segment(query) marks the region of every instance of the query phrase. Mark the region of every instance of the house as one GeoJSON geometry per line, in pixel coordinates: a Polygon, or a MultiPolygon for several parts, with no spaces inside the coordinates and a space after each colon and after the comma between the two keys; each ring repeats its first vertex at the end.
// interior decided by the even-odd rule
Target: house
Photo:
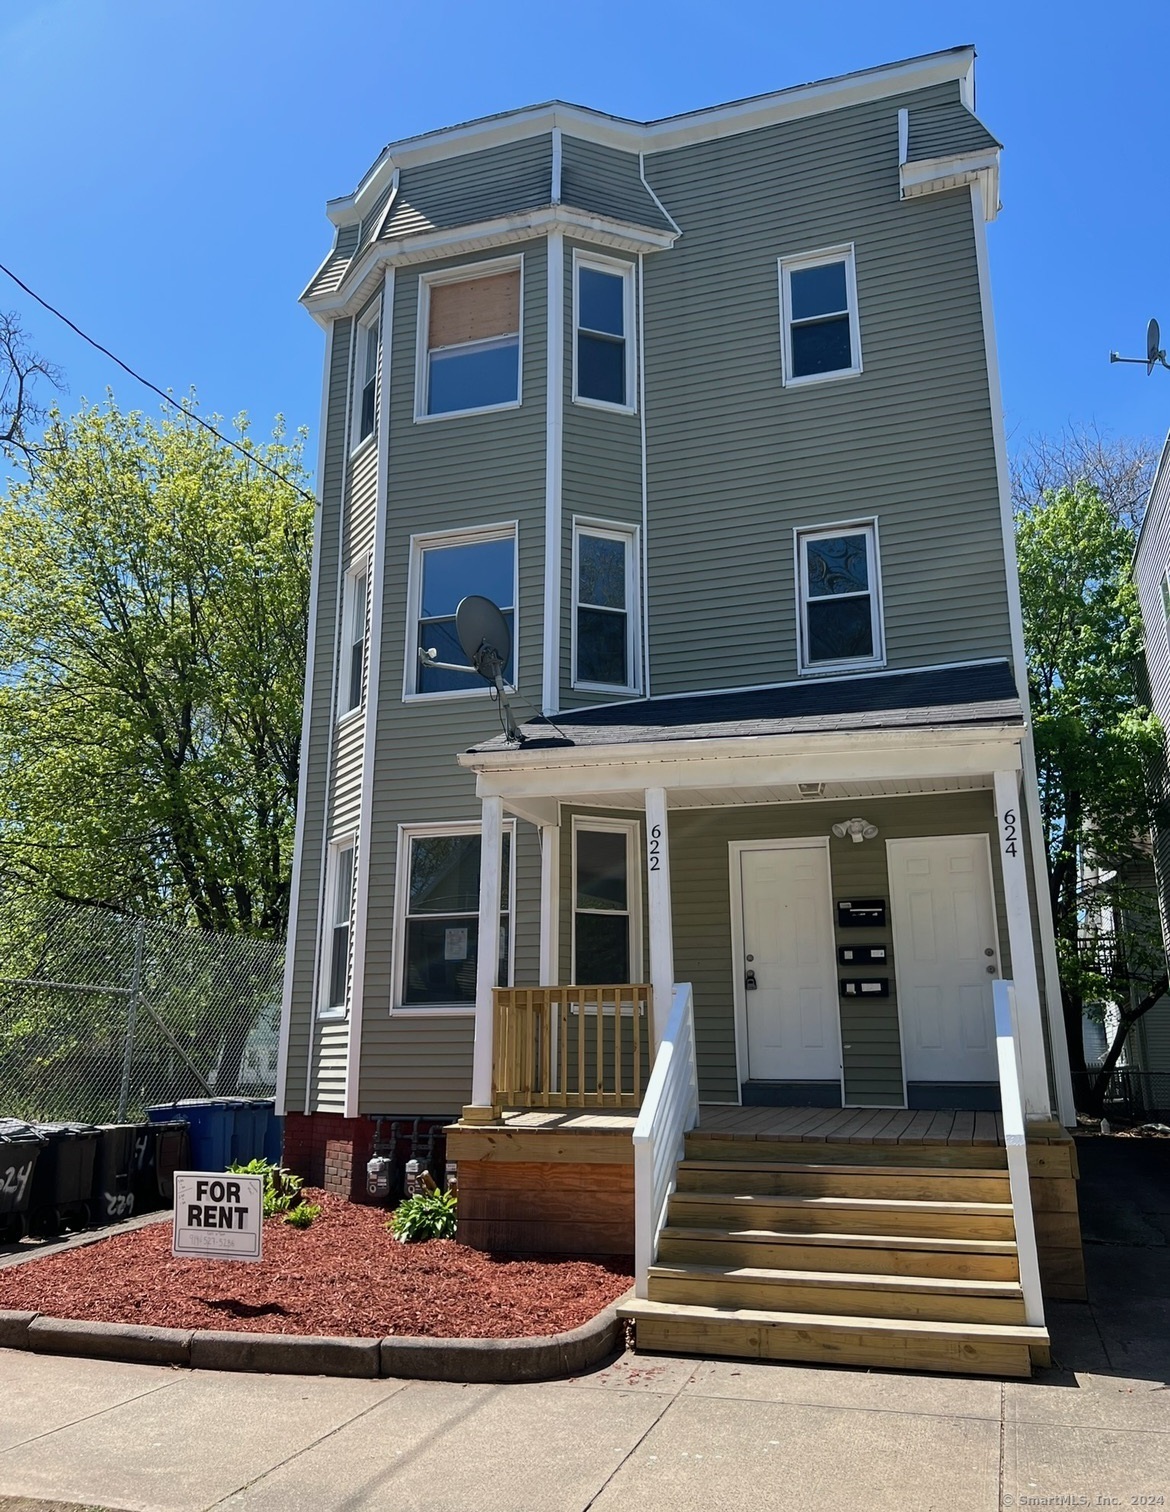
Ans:
{"type": "Polygon", "coordinates": [[[985,238],[998,209],[999,144],[974,113],[973,49],[965,47],[647,124],[555,102],[412,138],[386,148],[352,194],[328,205],[336,241],[302,297],[327,338],[304,758],[278,1095],[288,1115],[288,1158],[356,1195],[376,1118],[442,1120],[460,1176],[460,1237],[485,1248],[636,1253],[638,1345],[1022,1372],[1046,1350],[1038,1266],[1052,1295],[1082,1287],[1071,1141],[1072,1105],[1050,920],[1036,905],[1039,831],[985,238]],[[468,595],[496,604],[517,743],[500,732],[494,689],[468,666],[454,616],[468,595]]]}

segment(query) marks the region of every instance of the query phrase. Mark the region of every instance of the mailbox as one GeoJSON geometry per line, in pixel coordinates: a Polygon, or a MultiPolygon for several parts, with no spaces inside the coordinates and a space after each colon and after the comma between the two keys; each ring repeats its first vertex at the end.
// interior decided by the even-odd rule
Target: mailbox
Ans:
{"type": "Polygon", "coordinates": [[[839,984],[841,996],[852,998],[862,997],[889,998],[889,978],[856,978],[841,979],[839,984]]]}
{"type": "Polygon", "coordinates": [[[837,911],[837,923],[839,928],[884,928],[886,924],[886,904],[884,899],[866,899],[862,900],[839,900],[836,905],[837,911]]]}
{"type": "Polygon", "coordinates": [[[840,964],[853,966],[879,964],[885,966],[888,961],[888,947],[884,945],[843,945],[838,948],[838,960],[840,964]]]}

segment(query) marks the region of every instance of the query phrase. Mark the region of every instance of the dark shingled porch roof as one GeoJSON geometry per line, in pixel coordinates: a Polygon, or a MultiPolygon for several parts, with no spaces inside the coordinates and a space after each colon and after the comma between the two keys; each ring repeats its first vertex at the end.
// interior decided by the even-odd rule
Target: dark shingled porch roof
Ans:
{"type": "MultiPolygon", "coordinates": [[[[541,716],[522,726],[525,751],[706,739],[956,727],[1014,723],[1023,729],[1023,710],[1007,660],[892,674],[814,680],[768,689],[634,700],[559,714],[554,723],[541,716]]],[[[493,752],[511,749],[500,736],[472,748],[473,752],[493,752]]]]}

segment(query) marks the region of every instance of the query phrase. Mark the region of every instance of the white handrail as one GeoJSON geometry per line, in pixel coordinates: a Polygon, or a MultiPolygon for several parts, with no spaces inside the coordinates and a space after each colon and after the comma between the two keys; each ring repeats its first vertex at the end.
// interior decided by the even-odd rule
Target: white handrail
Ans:
{"type": "Polygon", "coordinates": [[[1015,991],[1013,982],[997,979],[993,984],[993,1001],[1002,1114],[1021,1283],[1025,1308],[1025,1324],[1041,1327],[1045,1324],[1033,1210],[1031,1200],[1018,1038],[1015,1021],[1015,991]]]}
{"type": "Polygon", "coordinates": [[[671,1008],[633,1133],[635,1180],[635,1295],[644,1300],[648,1294],[648,1276],[675,1183],[677,1166],[683,1155],[685,1133],[696,1126],[698,1119],[698,1092],[692,987],[687,983],[675,985],[671,1008]]]}

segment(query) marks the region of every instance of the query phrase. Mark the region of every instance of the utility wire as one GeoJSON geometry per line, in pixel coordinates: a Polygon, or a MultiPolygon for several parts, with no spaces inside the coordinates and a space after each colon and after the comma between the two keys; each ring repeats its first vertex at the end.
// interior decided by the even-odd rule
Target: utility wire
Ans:
{"type": "Polygon", "coordinates": [[[316,505],[315,496],[291,481],[246,446],[221,432],[207,420],[136,371],[107,348],[80,328],[62,312],[33,290],[9,268],[0,263],[0,270],[48,312],[61,321],[85,342],[108,358],[137,382],[159,396],[162,400],[187,418],[193,420],[223,443],[237,450],[251,462],[297,492],[302,497],[316,505]]]}

